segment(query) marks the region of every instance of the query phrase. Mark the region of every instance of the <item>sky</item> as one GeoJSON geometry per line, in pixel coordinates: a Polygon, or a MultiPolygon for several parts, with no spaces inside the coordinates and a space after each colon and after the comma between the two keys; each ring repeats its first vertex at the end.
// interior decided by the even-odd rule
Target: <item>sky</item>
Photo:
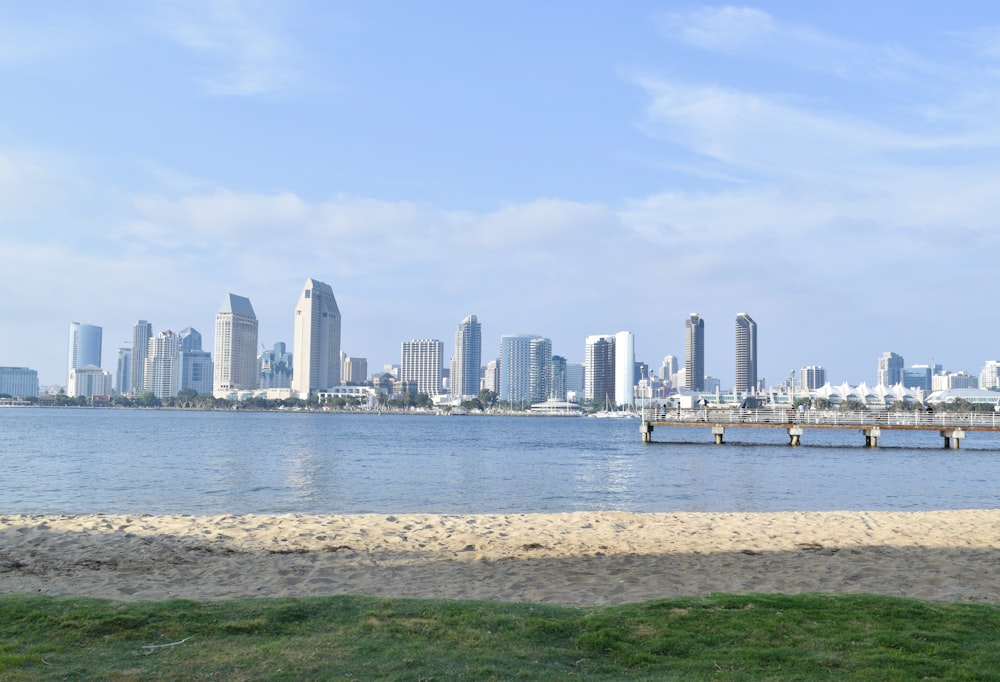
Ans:
{"type": "Polygon", "coordinates": [[[97,0],[0,4],[0,264],[0,365],[34,367],[42,384],[65,384],[69,322],[103,326],[103,366],[112,371],[137,319],[150,320],[155,332],[194,326],[212,351],[214,316],[229,291],[251,299],[262,345],[292,341],[292,313],[307,277],[330,283],[340,304],[344,352],[368,359],[370,371],[399,361],[401,341],[440,338],[450,358],[457,323],[474,313],[482,324],[484,362],[498,353],[501,334],[530,333],[552,338],[554,353],[582,363],[587,335],[633,331],[637,359],[657,368],[667,353],[684,360],[684,320],[695,311],[705,320],[707,373],[733,385],[735,315],[748,312],[758,323],[759,373],[771,386],[806,365],[822,365],[832,383],[875,383],[878,356],[893,350],[909,364],[935,363],[976,374],[985,361],[1000,357],[1000,318],[991,304],[1000,236],[1000,5],[979,2],[766,2],[738,5],[633,0],[476,3],[441,0],[409,2],[312,0],[97,0]]]}

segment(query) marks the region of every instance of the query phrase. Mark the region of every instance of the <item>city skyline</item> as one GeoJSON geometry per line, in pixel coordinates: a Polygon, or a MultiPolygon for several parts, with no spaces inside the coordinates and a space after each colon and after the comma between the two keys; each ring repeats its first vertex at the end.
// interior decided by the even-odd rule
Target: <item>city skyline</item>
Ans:
{"type": "Polygon", "coordinates": [[[546,334],[557,353],[579,363],[588,334],[626,328],[635,336],[635,355],[653,364],[666,354],[683,355],[683,331],[673,322],[695,309],[707,322],[705,370],[729,386],[735,382],[730,333],[732,315],[746,309],[759,324],[759,375],[774,383],[791,369],[821,363],[833,377],[874,382],[872,358],[890,348],[910,361],[974,371],[999,353],[1000,322],[982,312],[1000,233],[995,92],[1000,90],[1000,6],[961,0],[941,6],[849,0],[836,6],[770,0],[739,6],[630,0],[624,3],[460,5],[450,0],[428,6],[331,2],[249,3],[240,0],[87,5],[58,0],[47,3],[9,3],[0,9],[5,106],[0,115],[0,226],[6,256],[0,293],[0,365],[35,368],[45,386],[66,382],[66,323],[88,320],[104,328],[103,368],[112,370],[137,318],[163,328],[213,329],[217,291],[241,291],[253,300],[265,346],[290,338],[289,305],[307,272],[331,282],[346,318],[342,349],[378,364],[391,362],[403,338],[449,338],[456,320],[475,310],[488,340],[524,328],[546,334]]]}

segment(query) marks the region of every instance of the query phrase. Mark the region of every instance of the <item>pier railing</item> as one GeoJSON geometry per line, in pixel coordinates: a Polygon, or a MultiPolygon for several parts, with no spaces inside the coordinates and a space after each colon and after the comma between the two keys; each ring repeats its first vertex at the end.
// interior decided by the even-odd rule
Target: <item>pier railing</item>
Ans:
{"type": "Polygon", "coordinates": [[[641,414],[643,422],[664,426],[671,425],[715,424],[733,426],[798,425],[820,427],[843,427],[847,426],[922,429],[946,429],[961,428],[969,430],[1000,430],[1000,413],[971,412],[879,411],[800,410],[790,408],[754,409],[724,408],[698,408],[686,409],[649,407],[642,410],[641,414]]]}

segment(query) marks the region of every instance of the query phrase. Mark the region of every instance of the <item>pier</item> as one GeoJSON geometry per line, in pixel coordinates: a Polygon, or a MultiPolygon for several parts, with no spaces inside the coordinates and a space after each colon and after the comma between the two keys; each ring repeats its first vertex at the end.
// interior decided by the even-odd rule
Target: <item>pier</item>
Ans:
{"type": "Polygon", "coordinates": [[[961,413],[912,411],[900,412],[874,411],[800,410],[789,408],[755,409],[723,408],[705,408],[683,409],[664,407],[646,407],[641,412],[640,432],[644,442],[651,442],[655,427],[690,427],[710,429],[716,445],[724,445],[726,428],[758,428],[785,429],[791,446],[799,446],[806,429],[841,429],[858,430],[863,436],[864,447],[875,448],[883,430],[936,431],[943,440],[944,449],[958,448],[968,432],[1000,432],[1000,413],[966,412],[961,413]]]}

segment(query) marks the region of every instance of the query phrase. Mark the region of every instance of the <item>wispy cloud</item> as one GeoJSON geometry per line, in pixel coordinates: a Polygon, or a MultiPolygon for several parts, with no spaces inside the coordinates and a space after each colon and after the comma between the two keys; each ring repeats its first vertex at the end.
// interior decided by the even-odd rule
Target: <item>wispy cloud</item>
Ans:
{"type": "Polygon", "coordinates": [[[203,56],[211,73],[200,77],[199,81],[209,93],[219,95],[248,96],[287,90],[299,82],[295,53],[288,40],[281,34],[279,21],[282,3],[263,0],[163,0],[153,13],[153,23],[158,30],[181,46],[203,56]]]}

